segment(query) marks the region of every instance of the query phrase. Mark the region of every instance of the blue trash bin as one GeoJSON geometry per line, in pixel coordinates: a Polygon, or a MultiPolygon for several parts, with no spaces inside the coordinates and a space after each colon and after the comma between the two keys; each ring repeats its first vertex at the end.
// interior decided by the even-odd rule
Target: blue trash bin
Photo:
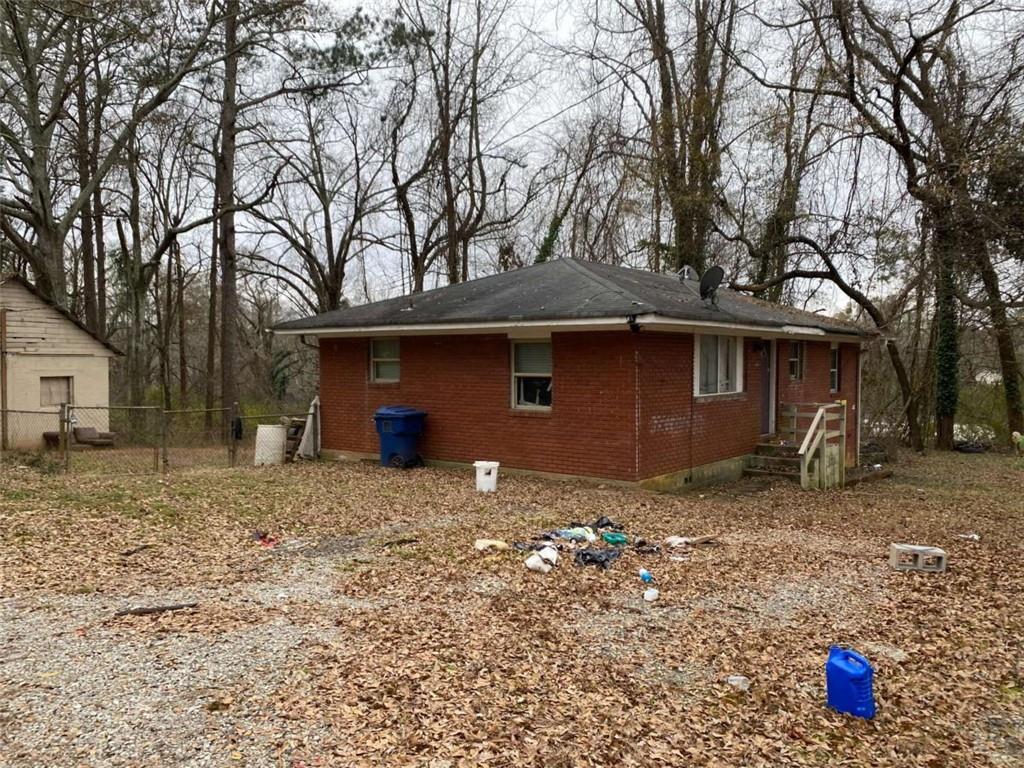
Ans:
{"type": "Polygon", "coordinates": [[[426,413],[418,409],[404,406],[383,406],[375,412],[374,418],[380,441],[380,465],[401,468],[422,464],[422,460],[417,450],[419,437],[423,432],[426,413]]]}

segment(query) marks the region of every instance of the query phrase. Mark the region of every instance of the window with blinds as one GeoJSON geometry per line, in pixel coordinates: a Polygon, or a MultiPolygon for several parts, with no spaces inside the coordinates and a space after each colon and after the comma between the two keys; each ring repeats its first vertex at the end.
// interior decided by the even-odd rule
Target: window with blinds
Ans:
{"type": "Polygon", "coordinates": [[[396,337],[386,339],[375,339],[371,341],[370,365],[371,369],[371,380],[375,382],[391,383],[400,381],[400,358],[399,341],[396,337]]]}
{"type": "Polygon", "coordinates": [[[552,404],[552,347],[550,342],[513,342],[513,405],[518,408],[535,409],[549,409],[552,404]]]}
{"type": "Polygon", "coordinates": [[[695,357],[696,373],[695,378],[697,395],[708,395],[734,393],[742,391],[742,341],[740,337],[711,335],[699,335],[697,339],[697,349],[695,357]]]}
{"type": "Polygon", "coordinates": [[[45,407],[73,403],[73,377],[40,377],[40,406],[45,407]]]}

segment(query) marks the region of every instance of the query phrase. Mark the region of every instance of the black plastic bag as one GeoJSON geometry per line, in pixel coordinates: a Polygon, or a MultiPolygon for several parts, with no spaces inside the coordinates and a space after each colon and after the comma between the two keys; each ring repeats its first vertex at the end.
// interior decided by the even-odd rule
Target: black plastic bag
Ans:
{"type": "Polygon", "coordinates": [[[605,570],[611,567],[621,554],[620,550],[612,548],[604,549],[590,548],[575,551],[574,560],[576,564],[582,566],[595,565],[605,570]]]}

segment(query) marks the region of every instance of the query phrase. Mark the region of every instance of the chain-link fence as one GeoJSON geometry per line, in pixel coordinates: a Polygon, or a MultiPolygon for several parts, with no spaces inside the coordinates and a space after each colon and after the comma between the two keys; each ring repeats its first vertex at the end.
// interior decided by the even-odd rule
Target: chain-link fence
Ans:
{"type": "Polygon", "coordinates": [[[60,417],[59,411],[41,411],[5,410],[0,412],[0,449],[7,451],[16,451],[35,452],[49,448],[55,450],[59,448],[60,417]]]}
{"type": "Polygon", "coordinates": [[[175,470],[208,467],[230,467],[230,456],[229,429],[230,409],[164,410],[165,430],[164,442],[167,470],[175,470]]]}
{"type": "Polygon", "coordinates": [[[276,462],[294,460],[304,435],[312,455],[319,455],[318,412],[309,420],[306,413],[242,414],[238,406],[228,409],[165,410],[158,407],[109,406],[93,407],[66,405],[58,411],[0,411],[0,458],[30,464],[43,460],[50,466],[70,472],[86,474],[132,474],[204,468],[253,466],[257,432],[260,425],[284,426],[283,444],[270,452],[276,462]]]}

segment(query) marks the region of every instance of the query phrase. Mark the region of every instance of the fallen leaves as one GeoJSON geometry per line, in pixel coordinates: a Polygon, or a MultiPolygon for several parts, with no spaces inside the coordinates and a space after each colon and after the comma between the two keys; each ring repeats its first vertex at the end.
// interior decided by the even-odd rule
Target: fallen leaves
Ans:
{"type": "Polygon", "coordinates": [[[14,496],[0,496],[0,565],[3,596],[51,602],[85,584],[95,587],[73,599],[97,605],[97,624],[75,634],[86,654],[90,643],[202,635],[226,645],[257,626],[314,632],[273,673],[273,685],[258,692],[247,675],[193,704],[248,741],[222,742],[220,756],[260,764],[323,765],[809,765],[1012,764],[1024,716],[1022,592],[1020,477],[995,456],[935,456],[900,467],[894,480],[811,494],[785,485],[765,490],[752,483],[678,497],[506,476],[495,494],[476,494],[469,472],[430,470],[396,472],[373,467],[324,464],[172,475],[164,485],[151,478],[42,478],[26,472],[3,476],[14,496]],[[608,571],[578,567],[566,556],[543,578],[525,570],[521,551],[473,548],[477,538],[508,542],[605,514],[622,523],[630,538],[688,537],[684,560],[668,551],[642,556],[628,547],[608,571]],[[823,667],[829,644],[846,641],[866,653],[875,665],[879,715],[867,724],[824,708],[823,667]],[[888,544],[899,539],[944,547],[951,568],[943,575],[894,573],[887,566],[888,544]],[[101,606],[173,604],[195,594],[196,609],[108,620],[101,606]],[[639,566],[654,572],[661,596],[645,604],[639,566]],[[742,695],[725,682],[729,676],[749,677],[750,689],[742,695]],[[723,547],[696,545],[710,529],[723,547]]]}

